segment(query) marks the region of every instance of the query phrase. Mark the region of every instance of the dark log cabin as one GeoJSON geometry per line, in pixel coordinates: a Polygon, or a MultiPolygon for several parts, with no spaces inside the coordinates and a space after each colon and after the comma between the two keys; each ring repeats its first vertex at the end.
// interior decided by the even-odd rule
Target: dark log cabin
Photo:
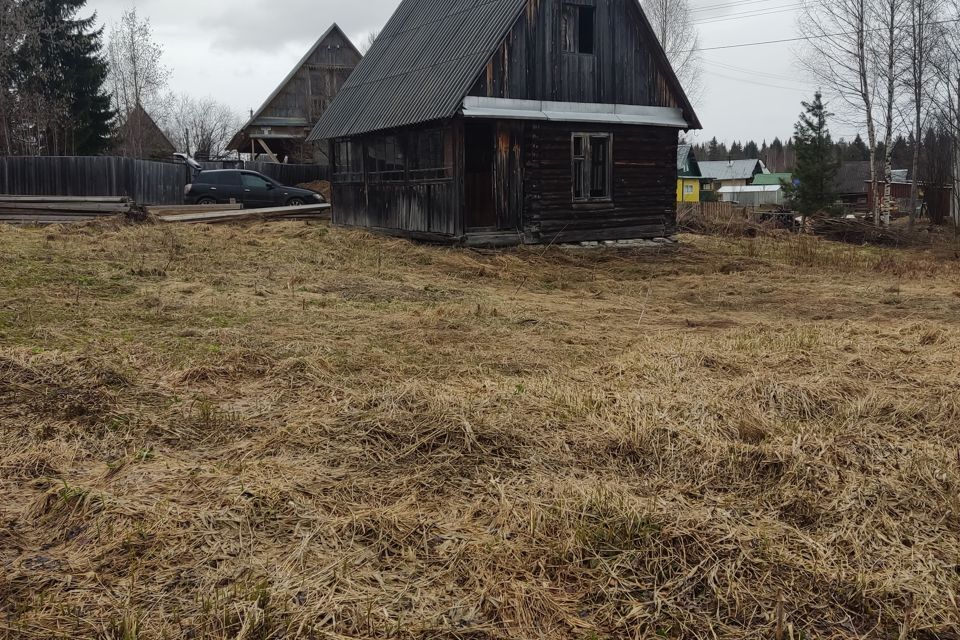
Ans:
{"type": "Polygon", "coordinates": [[[485,244],[574,242],[659,237],[675,231],[677,132],[701,126],[637,0],[404,0],[311,134],[313,140],[330,140],[334,162],[333,193],[335,223],[426,239],[485,244]]]}
{"type": "Polygon", "coordinates": [[[325,32],[257,110],[251,114],[251,118],[229,143],[228,148],[241,153],[249,153],[253,156],[264,155],[276,162],[328,164],[325,149],[305,141],[313,126],[322,115],[363,57],[338,25],[334,24],[325,32]]]}

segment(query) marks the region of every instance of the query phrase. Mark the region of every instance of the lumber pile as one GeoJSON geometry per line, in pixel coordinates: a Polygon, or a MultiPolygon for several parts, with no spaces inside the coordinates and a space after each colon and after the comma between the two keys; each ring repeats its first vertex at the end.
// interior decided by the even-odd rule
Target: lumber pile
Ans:
{"type": "Polygon", "coordinates": [[[238,203],[236,204],[185,205],[157,205],[145,207],[146,213],[159,217],[181,215],[199,213],[204,213],[230,211],[238,211],[243,209],[243,205],[238,203]]]}
{"type": "Polygon", "coordinates": [[[284,207],[244,210],[209,211],[205,208],[199,212],[179,213],[157,216],[160,221],[166,223],[201,224],[217,224],[258,220],[295,219],[324,219],[332,205],[323,203],[317,204],[293,207],[284,207]]]}
{"type": "Polygon", "coordinates": [[[72,197],[50,196],[18,196],[0,195],[0,224],[40,225],[80,223],[101,218],[121,215],[128,216],[134,211],[134,204],[126,197],[72,197]]]}

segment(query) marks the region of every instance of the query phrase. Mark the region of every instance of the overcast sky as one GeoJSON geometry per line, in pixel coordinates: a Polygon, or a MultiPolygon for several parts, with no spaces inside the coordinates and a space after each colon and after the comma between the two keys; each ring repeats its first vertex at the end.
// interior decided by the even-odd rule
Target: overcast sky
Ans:
{"type": "MultiPolygon", "coordinates": [[[[266,98],[329,25],[336,21],[358,44],[370,31],[382,28],[400,0],[135,0],[88,0],[88,7],[97,12],[100,22],[108,26],[117,21],[123,11],[136,5],[140,14],[151,19],[156,39],[164,46],[164,63],[174,71],[170,89],[199,97],[213,96],[246,115],[266,98]]],[[[715,135],[722,140],[788,138],[791,134],[803,99],[811,97],[814,88],[794,64],[795,44],[779,44],[703,52],[705,88],[697,106],[705,130],[696,137],[706,140],[715,135]]],[[[795,37],[796,0],[753,0],[735,3],[731,0],[691,0],[695,22],[699,23],[703,48],[795,37]]],[[[834,139],[853,133],[848,126],[834,124],[834,139]]]]}

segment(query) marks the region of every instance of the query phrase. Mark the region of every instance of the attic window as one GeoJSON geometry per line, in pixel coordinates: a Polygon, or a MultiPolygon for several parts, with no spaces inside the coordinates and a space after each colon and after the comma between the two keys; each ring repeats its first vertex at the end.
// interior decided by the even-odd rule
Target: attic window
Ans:
{"type": "Polygon", "coordinates": [[[595,7],[573,4],[564,4],[562,8],[562,39],[564,52],[592,55],[595,51],[595,7]]]}

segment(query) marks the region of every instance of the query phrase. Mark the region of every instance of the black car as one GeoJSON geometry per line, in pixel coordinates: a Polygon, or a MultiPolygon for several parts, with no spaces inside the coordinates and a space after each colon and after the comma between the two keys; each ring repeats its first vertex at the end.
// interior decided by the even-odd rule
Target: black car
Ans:
{"type": "Polygon", "coordinates": [[[286,186],[257,172],[242,170],[210,170],[195,173],[193,183],[185,186],[185,203],[198,205],[240,203],[247,209],[290,206],[300,206],[325,202],[321,195],[309,190],[286,186]]]}

